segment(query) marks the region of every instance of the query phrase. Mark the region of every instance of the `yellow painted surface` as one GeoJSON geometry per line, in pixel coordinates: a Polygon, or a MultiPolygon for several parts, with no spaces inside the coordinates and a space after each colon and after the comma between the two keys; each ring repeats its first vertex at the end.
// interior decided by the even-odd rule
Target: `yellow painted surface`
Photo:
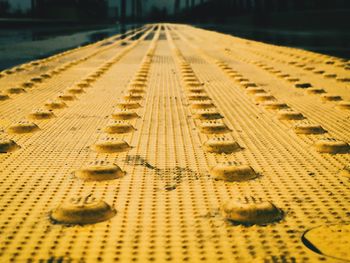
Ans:
{"type": "Polygon", "coordinates": [[[138,30],[144,34],[136,40],[131,32],[124,40],[115,37],[3,72],[0,79],[0,196],[0,262],[258,262],[269,263],[316,262],[346,262],[350,257],[349,249],[350,195],[349,167],[350,111],[349,73],[345,68],[348,61],[302,50],[270,45],[182,25],[146,25],[138,30]],[[60,218],[81,224],[59,222],[60,218]],[[306,246],[304,238],[311,238],[306,246]]]}

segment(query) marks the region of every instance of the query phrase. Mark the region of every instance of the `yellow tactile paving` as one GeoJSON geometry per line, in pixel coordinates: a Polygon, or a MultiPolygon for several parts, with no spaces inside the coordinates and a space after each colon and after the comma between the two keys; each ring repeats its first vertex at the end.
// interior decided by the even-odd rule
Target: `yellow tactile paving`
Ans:
{"type": "Polygon", "coordinates": [[[348,248],[350,214],[349,177],[349,150],[350,120],[348,81],[348,61],[311,52],[259,43],[182,25],[161,24],[146,26],[126,34],[124,40],[117,36],[43,60],[17,67],[1,73],[0,120],[0,262],[261,262],[265,263],[320,262],[346,262],[350,260],[348,248]]]}

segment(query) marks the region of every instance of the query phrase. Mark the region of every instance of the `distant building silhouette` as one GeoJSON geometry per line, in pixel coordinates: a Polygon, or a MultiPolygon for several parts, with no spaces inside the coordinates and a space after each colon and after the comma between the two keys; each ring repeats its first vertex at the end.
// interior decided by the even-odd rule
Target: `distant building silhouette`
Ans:
{"type": "Polygon", "coordinates": [[[32,9],[32,0],[0,0],[0,16],[9,15],[13,14],[14,15],[23,15],[31,13],[32,9]]]}
{"type": "MultiPolygon", "coordinates": [[[[211,22],[222,23],[220,22],[236,23],[236,19],[244,16],[249,18],[248,20],[260,25],[268,25],[272,23],[274,14],[279,13],[284,13],[288,14],[315,11],[321,11],[321,14],[327,14],[324,18],[320,16],[318,20],[315,13],[313,21],[319,21],[326,18],[328,22],[336,21],[345,16],[344,9],[350,10],[350,0],[236,0],[0,0],[0,17],[13,16],[11,17],[30,15],[35,18],[66,20],[71,21],[104,22],[110,21],[131,22],[158,21],[167,21],[172,20],[188,22],[211,22]]],[[[308,24],[312,19],[306,15],[302,17],[293,17],[301,23],[308,24]]]]}
{"type": "MultiPolygon", "coordinates": [[[[264,25],[268,25],[270,22],[271,14],[284,13],[291,13],[314,12],[320,12],[318,20],[315,13],[314,20],[324,23],[328,22],[332,23],[332,19],[339,21],[340,17],[345,17],[345,11],[350,9],[350,0],[209,0],[200,3],[200,4],[188,9],[190,10],[186,12],[186,16],[183,16],[186,20],[194,22],[229,22],[238,17],[243,16],[247,17],[252,16],[255,24],[264,25]],[[325,19],[329,21],[321,21],[325,19]],[[322,15],[326,15],[323,18],[322,15]]],[[[309,21],[307,15],[305,15],[298,21],[307,25],[309,21]]],[[[183,0],[189,5],[190,0],[183,0]]],[[[284,20],[282,16],[280,20],[284,20]]],[[[293,17],[291,14],[291,20],[293,17]]]]}
{"type": "Polygon", "coordinates": [[[119,16],[121,21],[133,21],[153,19],[160,20],[168,20],[177,15],[184,12],[187,12],[197,6],[211,0],[116,0],[119,7],[119,16]]]}
{"type": "Polygon", "coordinates": [[[117,4],[118,0],[0,0],[0,16],[16,16],[30,15],[36,18],[85,21],[105,21],[109,19],[113,19],[116,20],[118,15],[118,6],[117,4]]]}

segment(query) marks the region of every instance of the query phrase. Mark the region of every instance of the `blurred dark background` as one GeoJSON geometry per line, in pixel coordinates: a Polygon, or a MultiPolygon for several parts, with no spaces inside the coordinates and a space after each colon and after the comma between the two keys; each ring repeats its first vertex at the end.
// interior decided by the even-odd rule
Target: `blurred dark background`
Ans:
{"type": "MultiPolygon", "coordinates": [[[[86,36],[79,41],[69,43],[62,43],[61,51],[79,45],[84,45],[113,34],[119,33],[129,27],[134,27],[151,22],[166,22],[185,23],[250,39],[276,44],[302,48],[345,58],[350,58],[350,34],[349,30],[350,0],[0,0],[0,52],[6,50],[5,46],[12,43],[47,40],[55,37],[80,34],[86,31],[86,36]]],[[[48,55],[42,52],[40,56],[48,55]]],[[[0,66],[6,64],[0,62],[0,66]]]]}
{"type": "Polygon", "coordinates": [[[345,28],[350,27],[347,19],[350,12],[350,0],[345,0],[0,0],[0,18],[31,18],[86,23],[109,23],[118,21],[127,23],[134,22],[148,22],[171,21],[198,23],[237,23],[247,25],[300,28],[307,27],[330,27],[335,26],[345,28]]]}

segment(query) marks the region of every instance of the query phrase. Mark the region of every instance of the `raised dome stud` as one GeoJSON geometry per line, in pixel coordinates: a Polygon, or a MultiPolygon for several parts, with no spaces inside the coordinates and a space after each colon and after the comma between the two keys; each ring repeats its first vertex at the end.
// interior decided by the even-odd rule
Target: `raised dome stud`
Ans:
{"type": "Polygon", "coordinates": [[[186,86],[187,87],[189,88],[194,87],[199,87],[203,86],[203,83],[202,83],[198,81],[187,81],[185,82],[186,86]]]}
{"type": "Polygon", "coordinates": [[[199,81],[197,77],[195,75],[191,76],[187,76],[183,75],[183,80],[186,82],[195,82],[199,81]]]}
{"type": "Polygon", "coordinates": [[[350,101],[340,101],[342,102],[338,102],[336,106],[338,109],[346,110],[350,110],[350,101]]]}
{"type": "Polygon", "coordinates": [[[9,153],[14,151],[22,147],[18,146],[15,141],[8,139],[0,138],[0,153],[9,153]]]}
{"type": "Polygon", "coordinates": [[[255,101],[259,103],[259,102],[272,101],[276,100],[276,98],[270,94],[264,93],[257,93],[259,94],[255,94],[255,101]]]}
{"type": "Polygon", "coordinates": [[[204,109],[196,111],[193,115],[194,118],[202,120],[209,120],[222,119],[223,117],[219,112],[213,109],[204,109]]]}
{"type": "Polygon", "coordinates": [[[37,109],[28,114],[28,119],[35,120],[43,120],[50,119],[56,117],[52,111],[48,110],[41,109],[37,109]]]}
{"type": "Polygon", "coordinates": [[[127,101],[123,101],[117,104],[117,107],[123,109],[136,109],[141,107],[141,105],[137,102],[126,100],[127,101]]]}
{"type": "Polygon", "coordinates": [[[85,82],[91,84],[89,83],[94,83],[92,82],[96,81],[97,76],[93,76],[92,74],[92,76],[85,78],[85,82]]]}
{"type": "MultiPolygon", "coordinates": [[[[327,261],[342,262],[350,262],[349,244],[350,240],[349,241],[350,226],[349,222],[344,221],[336,223],[326,222],[322,225],[317,226],[306,230],[302,235],[301,240],[305,246],[307,248],[311,251],[318,254],[322,257],[327,258],[327,261]]],[[[321,262],[323,260],[315,260],[317,261],[321,262]]]]}
{"type": "Polygon", "coordinates": [[[147,70],[145,71],[139,71],[136,75],[136,77],[147,78],[148,77],[148,73],[147,70]]]}
{"type": "Polygon", "coordinates": [[[147,86],[145,82],[146,81],[132,81],[130,85],[131,87],[144,88],[147,86]]]}
{"type": "Polygon", "coordinates": [[[231,131],[224,123],[216,121],[205,121],[200,124],[199,128],[202,133],[209,134],[220,134],[227,133],[231,131]]]}
{"type": "Polygon", "coordinates": [[[296,83],[295,86],[296,88],[300,88],[305,89],[313,87],[312,86],[312,84],[308,83],[296,83]]]}
{"type": "Polygon", "coordinates": [[[249,79],[247,78],[241,77],[243,76],[237,76],[239,77],[235,78],[235,80],[241,83],[245,83],[249,82],[249,79]]]}
{"type": "MultiPolygon", "coordinates": [[[[291,77],[286,79],[288,82],[297,82],[301,80],[299,78],[291,77]]],[[[296,85],[298,85],[297,83],[296,85]]]]}
{"type": "Polygon", "coordinates": [[[283,74],[278,74],[277,77],[282,78],[286,78],[290,77],[290,75],[288,74],[281,73],[283,74]]]}
{"type": "Polygon", "coordinates": [[[325,73],[324,78],[332,79],[337,77],[337,74],[326,74],[325,73]]]}
{"type": "Polygon", "coordinates": [[[60,94],[57,96],[57,100],[66,101],[72,101],[77,99],[78,98],[74,95],[73,94],[63,93],[64,94],[60,94]]]}
{"type": "Polygon", "coordinates": [[[239,73],[234,71],[229,71],[231,72],[227,72],[228,76],[234,79],[242,77],[243,76],[239,73]]]}
{"type": "Polygon", "coordinates": [[[283,120],[302,120],[306,118],[299,112],[295,111],[291,109],[281,109],[283,110],[279,110],[277,114],[278,118],[278,119],[283,120]]]}
{"type": "Polygon", "coordinates": [[[131,93],[137,94],[141,94],[145,93],[145,89],[144,88],[136,87],[129,87],[127,91],[131,93]]]}
{"type": "Polygon", "coordinates": [[[103,162],[93,162],[88,165],[81,168],[73,173],[76,177],[86,181],[100,181],[118,179],[124,177],[126,173],[122,171],[120,167],[114,164],[106,164],[103,162]]]}
{"type": "Polygon", "coordinates": [[[51,100],[47,101],[44,105],[45,108],[49,110],[60,109],[67,107],[67,104],[62,101],[56,100],[51,100]]]}
{"type": "Polygon", "coordinates": [[[342,78],[344,77],[340,77],[340,78],[335,79],[339,82],[347,83],[350,82],[350,78],[346,77],[342,78]]]}
{"type": "Polygon", "coordinates": [[[77,87],[82,88],[86,88],[90,87],[90,83],[87,81],[83,81],[81,82],[76,84],[77,87]]]}
{"type": "Polygon", "coordinates": [[[310,94],[322,94],[327,92],[323,89],[319,88],[309,88],[308,90],[307,88],[307,93],[310,94]]]}
{"type": "Polygon", "coordinates": [[[107,138],[102,139],[96,143],[97,144],[92,145],[92,149],[97,152],[102,153],[113,153],[124,152],[130,150],[131,146],[128,143],[121,139],[107,137],[107,138]]]}
{"type": "Polygon", "coordinates": [[[275,110],[286,109],[290,107],[285,103],[283,103],[275,101],[270,101],[272,102],[266,102],[262,104],[264,108],[271,110],[275,110]]]}
{"type": "Polygon", "coordinates": [[[228,182],[238,182],[250,180],[254,179],[259,176],[251,166],[241,164],[234,162],[223,162],[225,163],[220,163],[210,169],[210,173],[214,179],[218,180],[222,180],[228,182]]]}
{"type": "Polygon", "coordinates": [[[82,197],[71,198],[50,212],[50,218],[54,223],[72,225],[79,225],[92,224],[102,222],[108,220],[116,215],[116,210],[109,205],[105,202],[101,200],[96,199],[90,195],[82,197]]]}
{"type": "Polygon", "coordinates": [[[20,121],[16,123],[15,123],[8,127],[7,131],[10,133],[17,134],[31,133],[39,130],[39,127],[34,123],[27,121],[20,121]]]}
{"type": "Polygon", "coordinates": [[[207,140],[203,145],[204,150],[211,153],[219,153],[219,154],[223,153],[227,154],[238,151],[242,149],[239,144],[235,141],[231,139],[224,137],[215,137],[207,140]]]}
{"type": "Polygon", "coordinates": [[[347,142],[341,141],[331,138],[324,138],[319,140],[313,145],[318,152],[323,153],[337,154],[346,153],[350,152],[350,146],[347,142]]]}
{"type": "Polygon", "coordinates": [[[2,101],[10,99],[10,98],[7,94],[0,92],[0,101],[2,101]]]}
{"type": "Polygon", "coordinates": [[[123,121],[114,121],[107,124],[107,125],[104,129],[105,132],[111,134],[117,134],[128,133],[136,130],[130,123],[123,121]]]}
{"type": "Polygon", "coordinates": [[[111,115],[113,119],[118,120],[129,120],[139,118],[139,116],[135,111],[126,109],[119,109],[115,111],[111,115]]]}
{"type": "Polygon", "coordinates": [[[123,96],[125,97],[122,97],[126,100],[131,101],[137,101],[143,99],[143,96],[141,94],[137,93],[129,93],[123,96]]]}
{"type": "Polygon", "coordinates": [[[33,77],[35,78],[31,78],[30,82],[31,81],[35,83],[41,83],[43,79],[41,78],[43,77],[33,77]]]}
{"type": "Polygon", "coordinates": [[[193,71],[189,72],[183,72],[182,70],[182,75],[183,79],[190,78],[195,78],[196,76],[194,72],[193,71]]]}
{"type": "Polygon", "coordinates": [[[138,75],[134,77],[134,81],[141,82],[146,82],[147,80],[147,76],[139,75],[138,75]]]}
{"type": "Polygon", "coordinates": [[[325,102],[328,101],[341,101],[342,99],[342,97],[338,95],[327,94],[323,94],[322,96],[321,94],[321,100],[325,102]]]}
{"type": "Polygon", "coordinates": [[[221,211],[223,216],[228,220],[232,222],[237,224],[248,225],[264,225],[275,222],[280,221],[283,217],[283,211],[275,206],[274,204],[268,201],[257,200],[254,198],[247,198],[245,201],[232,199],[224,203],[221,207],[221,211]]]}
{"type": "Polygon", "coordinates": [[[187,98],[190,100],[207,100],[211,98],[206,94],[204,93],[189,93],[188,95],[187,93],[187,98]]]}
{"type": "Polygon", "coordinates": [[[243,82],[241,83],[240,83],[243,87],[248,88],[257,87],[257,84],[252,82],[243,82]]]}
{"type": "Polygon", "coordinates": [[[327,132],[321,125],[309,123],[307,122],[298,122],[293,128],[294,132],[298,134],[322,134],[327,132]]]}
{"type": "Polygon", "coordinates": [[[205,89],[202,87],[188,87],[187,90],[188,92],[193,93],[199,94],[204,93],[205,93],[205,89]]]}
{"type": "Polygon", "coordinates": [[[79,87],[70,87],[72,88],[68,88],[66,91],[67,93],[74,94],[74,95],[77,94],[81,94],[85,92],[83,88],[79,87]]]}
{"type": "Polygon", "coordinates": [[[247,94],[255,94],[262,93],[266,93],[266,91],[264,89],[256,87],[250,87],[246,89],[247,94]]]}
{"type": "Polygon", "coordinates": [[[22,88],[20,87],[14,87],[6,89],[6,93],[9,94],[18,94],[27,92],[22,88]]]}
{"type": "Polygon", "coordinates": [[[190,103],[192,109],[201,109],[214,108],[215,106],[212,102],[208,100],[203,100],[205,101],[195,101],[191,102],[191,105],[190,103]]]}
{"type": "Polygon", "coordinates": [[[194,73],[192,69],[186,67],[181,69],[182,74],[189,74],[194,75],[194,73]]]}

